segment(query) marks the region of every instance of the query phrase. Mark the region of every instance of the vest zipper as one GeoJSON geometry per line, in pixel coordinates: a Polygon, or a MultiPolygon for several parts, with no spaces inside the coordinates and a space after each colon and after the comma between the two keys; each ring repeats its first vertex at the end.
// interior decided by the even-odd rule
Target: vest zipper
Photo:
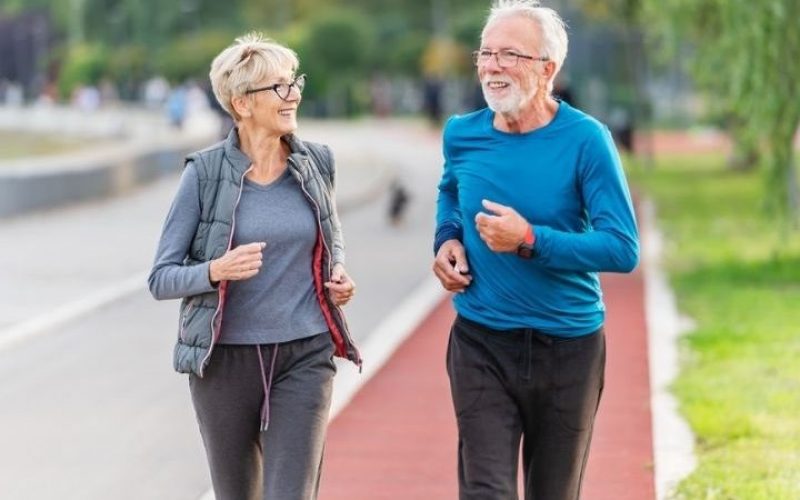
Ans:
{"type": "MultiPolygon", "coordinates": [[[[301,189],[308,200],[311,202],[314,209],[316,219],[321,236],[321,240],[327,256],[328,268],[329,274],[332,270],[332,254],[325,241],[324,232],[322,226],[319,205],[310,194],[305,187],[304,179],[301,172],[299,177],[301,189]]],[[[341,323],[344,327],[342,333],[348,348],[352,348],[355,352],[357,359],[357,364],[360,371],[362,368],[362,361],[360,353],[358,349],[355,345],[350,335],[346,318],[340,307],[331,301],[332,306],[336,312],[341,323]]],[[[298,171],[300,170],[291,156],[287,159],[298,171]]],[[[323,277],[323,279],[329,279],[330,277],[327,278],[323,277]]]]}
{"type": "MultiPolygon", "coordinates": [[[[211,319],[211,340],[208,351],[200,364],[199,371],[199,376],[202,378],[205,367],[211,355],[218,336],[217,318],[219,318],[219,323],[221,326],[221,318],[227,286],[227,280],[220,282],[219,287],[218,305],[211,319]]],[[[231,249],[236,223],[236,211],[242,195],[245,176],[253,169],[252,163],[249,168],[242,174],[239,184],[239,190],[232,214],[231,219],[231,229],[227,246],[226,252],[231,249]]]]}

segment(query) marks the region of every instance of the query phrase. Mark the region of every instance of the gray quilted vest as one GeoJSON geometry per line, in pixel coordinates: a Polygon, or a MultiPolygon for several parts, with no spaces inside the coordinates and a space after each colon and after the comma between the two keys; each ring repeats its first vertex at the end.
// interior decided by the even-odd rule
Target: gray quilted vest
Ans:
{"type": "MultiPolygon", "coordinates": [[[[332,266],[336,263],[344,263],[344,246],[340,225],[333,198],[334,186],[334,165],[332,156],[327,146],[301,141],[293,135],[284,137],[291,149],[288,168],[297,181],[315,212],[321,229],[314,252],[313,273],[318,299],[336,348],[336,355],[350,360],[360,367],[362,360],[349,332],[343,311],[332,303],[323,285],[329,278],[332,266]]],[[[201,212],[200,222],[184,264],[191,265],[219,258],[229,249],[237,206],[244,176],[251,163],[249,159],[238,147],[238,136],[234,128],[225,140],[188,156],[186,162],[193,162],[198,174],[201,212]]],[[[224,314],[225,292],[228,282],[222,282],[216,291],[183,298],[180,307],[179,333],[174,352],[174,369],[182,373],[194,373],[201,377],[209,361],[214,344],[218,338],[224,314]]]]}

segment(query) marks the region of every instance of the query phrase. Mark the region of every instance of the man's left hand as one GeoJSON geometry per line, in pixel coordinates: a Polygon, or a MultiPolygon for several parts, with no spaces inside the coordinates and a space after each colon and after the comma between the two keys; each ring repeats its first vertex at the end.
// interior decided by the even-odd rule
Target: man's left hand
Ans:
{"type": "Polygon", "coordinates": [[[481,238],[493,252],[516,252],[519,246],[524,240],[529,224],[523,217],[512,208],[484,199],[482,203],[484,208],[490,213],[480,212],[475,217],[476,228],[481,238]]]}

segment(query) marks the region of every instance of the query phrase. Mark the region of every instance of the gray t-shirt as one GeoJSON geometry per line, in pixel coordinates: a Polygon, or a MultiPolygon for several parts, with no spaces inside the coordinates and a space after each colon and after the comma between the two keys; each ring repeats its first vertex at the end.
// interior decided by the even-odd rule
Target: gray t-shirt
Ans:
{"type": "MultiPolygon", "coordinates": [[[[318,229],[315,215],[296,181],[287,170],[280,178],[267,185],[261,185],[245,179],[242,194],[235,215],[233,246],[262,240],[267,243],[263,252],[262,267],[257,275],[246,280],[230,281],[228,285],[219,342],[225,344],[258,344],[284,342],[319,334],[328,330],[316,295],[312,272],[312,255],[318,229]]],[[[210,289],[207,264],[189,267],[173,265],[185,258],[200,219],[199,185],[196,171],[191,163],[185,169],[172,207],[168,215],[156,257],[156,265],[169,262],[173,276],[164,276],[163,286],[185,288],[185,290],[170,290],[171,295],[183,296],[199,293],[201,288],[210,289]]]]}

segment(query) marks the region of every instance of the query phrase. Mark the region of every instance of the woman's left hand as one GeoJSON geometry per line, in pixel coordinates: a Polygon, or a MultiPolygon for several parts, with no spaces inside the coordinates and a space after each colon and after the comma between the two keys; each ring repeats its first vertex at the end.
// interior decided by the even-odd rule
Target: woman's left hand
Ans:
{"type": "Polygon", "coordinates": [[[350,278],[346,272],[342,264],[335,264],[331,273],[331,280],[325,283],[325,287],[328,288],[331,298],[335,305],[340,306],[347,304],[355,293],[355,284],[350,278]]]}

